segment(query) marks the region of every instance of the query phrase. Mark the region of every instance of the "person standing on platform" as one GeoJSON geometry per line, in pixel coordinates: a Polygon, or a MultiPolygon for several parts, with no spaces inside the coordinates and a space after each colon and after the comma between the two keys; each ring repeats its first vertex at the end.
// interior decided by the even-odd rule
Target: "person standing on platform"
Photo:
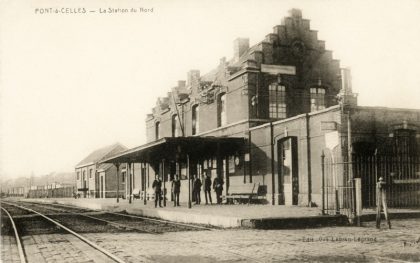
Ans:
{"type": "Polygon", "coordinates": [[[206,204],[207,206],[209,200],[210,202],[211,205],[212,203],[211,190],[211,186],[212,184],[211,179],[209,175],[210,174],[206,174],[204,182],[204,188],[206,204]]]}
{"type": "Polygon", "coordinates": [[[172,190],[174,198],[174,206],[180,206],[179,202],[179,198],[180,192],[181,182],[178,175],[175,175],[175,179],[172,182],[172,190]]]}
{"type": "Polygon", "coordinates": [[[201,188],[202,184],[200,178],[198,176],[194,176],[195,180],[194,178],[193,188],[194,190],[195,200],[196,204],[200,204],[201,202],[201,188]]]}
{"type": "Polygon", "coordinates": [[[161,193],[162,195],[162,182],[159,175],[156,175],[156,179],[154,181],[152,185],[153,190],[154,188],[155,198],[155,208],[156,208],[158,203],[159,203],[159,207],[162,207],[161,202],[162,198],[161,193]]]}
{"type": "Polygon", "coordinates": [[[213,182],[213,188],[216,193],[217,203],[220,204],[222,203],[222,197],[221,199],[223,188],[223,186],[224,182],[222,178],[218,176],[216,176],[213,182]]]}

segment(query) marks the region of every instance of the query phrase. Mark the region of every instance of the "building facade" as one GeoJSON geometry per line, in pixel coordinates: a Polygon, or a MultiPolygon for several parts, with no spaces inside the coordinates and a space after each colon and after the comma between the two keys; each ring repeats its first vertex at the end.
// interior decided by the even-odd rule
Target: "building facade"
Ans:
{"type": "MultiPolygon", "coordinates": [[[[118,143],[101,148],[94,151],[77,164],[75,168],[76,176],[76,188],[79,195],[83,197],[95,198],[116,197],[117,193],[116,169],[113,165],[103,164],[100,163],[102,160],[127,149],[126,147],[118,143]]],[[[125,179],[123,176],[119,181],[119,185],[120,189],[124,189],[125,185],[125,179]]]]}
{"type": "MultiPolygon", "coordinates": [[[[147,144],[126,151],[107,158],[104,162],[117,164],[126,163],[131,167],[140,167],[135,171],[129,168],[128,173],[133,182],[128,189],[137,188],[148,192],[156,174],[162,175],[168,193],[165,198],[170,199],[170,182],[177,173],[182,181],[181,200],[188,200],[188,178],[206,175],[222,178],[225,183],[223,193],[228,196],[230,187],[251,184],[264,185],[266,202],[274,205],[335,206],[346,208],[349,196],[354,194],[345,192],[353,186],[353,178],[362,178],[364,200],[374,197],[372,187],[379,176],[392,177],[400,186],[395,186],[394,197],[409,196],[410,201],[399,201],[401,205],[420,205],[420,169],[418,160],[420,125],[420,110],[397,109],[357,106],[357,95],[352,92],[350,70],[340,69],[339,62],[332,57],[332,52],[325,49],[325,42],[317,38],[317,31],[310,29],[309,20],[303,18],[300,10],[293,9],[287,17],[262,41],[250,48],[248,39],[239,38],[234,41],[234,56],[230,61],[223,58],[215,69],[203,76],[197,69],[188,72],[186,81],[181,81],[163,98],[158,99],[156,105],[146,119],[147,144]],[[382,154],[397,161],[392,170],[382,166],[376,158],[382,154]],[[383,169],[373,175],[367,168],[370,164],[383,169]],[[399,158],[413,158],[408,165],[399,158]]],[[[369,202],[363,201],[367,208],[369,202]]]]}

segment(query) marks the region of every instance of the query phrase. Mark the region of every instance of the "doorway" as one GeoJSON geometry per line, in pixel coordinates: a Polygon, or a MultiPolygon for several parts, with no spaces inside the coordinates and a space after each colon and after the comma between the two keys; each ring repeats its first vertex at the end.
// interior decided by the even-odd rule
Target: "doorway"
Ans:
{"type": "Polygon", "coordinates": [[[297,137],[290,137],[279,140],[277,144],[278,146],[278,181],[277,187],[278,205],[297,205],[298,203],[299,186],[298,173],[298,160],[297,141],[297,137]]]}
{"type": "Polygon", "coordinates": [[[100,198],[105,198],[104,189],[104,177],[102,174],[100,177],[100,198]]]}

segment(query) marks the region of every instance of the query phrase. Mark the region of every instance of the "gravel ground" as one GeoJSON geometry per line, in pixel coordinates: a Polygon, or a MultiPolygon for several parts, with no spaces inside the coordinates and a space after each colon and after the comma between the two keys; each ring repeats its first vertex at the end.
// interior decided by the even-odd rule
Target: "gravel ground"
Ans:
{"type": "MultiPolygon", "coordinates": [[[[84,236],[128,262],[266,262],[420,262],[420,220],[416,219],[408,220],[393,220],[393,229],[389,230],[385,228],[379,230],[375,228],[374,222],[366,224],[362,227],[330,227],[313,229],[291,230],[227,230],[170,232],[159,235],[140,233],[85,233],[84,236]]],[[[23,236],[23,244],[31,256],[28,262],[103,262],[104,258],[94,257],[87,251],[86,247],[77,248],[77,240],[69,235],[57,234],[23,236]]],[[[2,236],[3,245],[2,250],[2,258],[8,260],[3,262],[13,262],[7,252],[7,247],[11,247],[12,242],[8,236],[2,236]]]]}
{"type": "MultiPolygon", "coordinates": [[[[15,207],[11,205],[8,205],[4,203],[1,203],[1,207],[5,208],[12,216],[18,216],[34,214],[34,213],[15,207]]],[[[3,210],[1,210],[2,215],[3,214],[3,210]]]]}
{"type": "MultiPolygon", "coordinates": [[[[381,230],[375,229],[375,222],[365,223],[363,227],[330,227],[311,229],[277,230],[244,230],[234,229],[203,231],[181,231],[189,229],[174,228],[176,232],[170,232],[172,225],[150,223],[150,228],[164,233],[158,235],[107,229],[107,225],[102,225],[92,219],[81,220],[73,216],[54,215],[67,225],[78,226],[75,230],[84,232],[84,236],[128,262],[302,262],[420,262],[420,219],[392,220],[393,229],[386,229],[384,222],[381,230]]],[[[77,248],[78,242],[63,237],[67,235],[40,231],[37,235],[28,235],[23,238],[23,244],[34,256],[28,262],[103,262],[103,258],[91,257],[84,247],[77,248]],[[76,246],[69,246],[69,242],[76,246]]],[[[13,256],[9,256],[7,246],[11,247],[13,240],[2,232],[2,259],[9,258],[11,263],[13,256]]],[[[109,214],[103,214],[102,217],[112,220],[119,220],[130,225],[141,225],[145,223],[140,219],[121,218],[109,214]]],[[[43,224],[35,225],[42,229],[43,224]]]]}
{"type": "Polygon", "coordinates": [[[109,250],[114,251],[128,262],[233,262],[393,262],[397,261],[420,262],[420,220],[393,220],[393,230],[383,229],[377,230],[372,222],[362,227],[331,227],[315,229],[289,230],[221,230],[190,232],[167,233],[157,236],[153,235],[128,233],[122,234],[88,234],[87,236],[109,250]]]}

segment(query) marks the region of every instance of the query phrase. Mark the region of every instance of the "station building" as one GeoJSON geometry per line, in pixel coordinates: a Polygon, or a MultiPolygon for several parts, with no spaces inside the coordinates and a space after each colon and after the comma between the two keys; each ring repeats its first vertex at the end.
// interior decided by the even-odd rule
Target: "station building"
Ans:
{"type": "MultiPolygon", "coordinates": [[[[118,143],[95,150],[82,160],[75,166],[76,178],[76,185],[77,193],[82,197],[97,198],[116,197],[117,193],[116,166],[109,164],[105,164],[99,163],[104,159],[128,149],[119,143],[118,143]]],[[[126,187],[125,180],[125,167],[121,167],[121,171],[122,175],[119,181],[119,185],[120,189],[124,189],[126,187]]]]}
{"type": "Polygon", "coordinates": [[[144,192],[149,192],[156,174],[162,174],[167,197],[170,201],[170,183],[176,173],[182,179],[181,201],[188,201],[188,178],[210,174],[213,180],[216,176],[224,179],[224,195],[229,195],[229,188],[255,184],[265,189],[262,193],[266,204],[281,205],[319,206],[346,208],[347,197],[352,196],[352,178],[362,178],[364,205],[371,206],[370,199],[374,197],[374,186],[379,176],[391,178],[396,185],[393,196],[396,206],[420,206],[420,172],[418,158],[420,134],[420,110],[357,106],[357,95],[352,92],[350,69],[340,69],[339,61],[333,58],[332,51],[326,49],[324,41],[318,39],[317,31],[311,29],[309,20],[303,18],[300,10],[294,9],[262,41],[251,47],[247,38],[239,38],[234,41],[234,57],[229,60],[222,58],[214,70],[204,74],[197,70],[188,72],[186,81],[180,81],[162,98],[158,98],[156,105],[146,119],[147,144],[102,159],[102,162],[119,165],[126,162],[130,183],[128,195],[136,188],[144,192]]]}

